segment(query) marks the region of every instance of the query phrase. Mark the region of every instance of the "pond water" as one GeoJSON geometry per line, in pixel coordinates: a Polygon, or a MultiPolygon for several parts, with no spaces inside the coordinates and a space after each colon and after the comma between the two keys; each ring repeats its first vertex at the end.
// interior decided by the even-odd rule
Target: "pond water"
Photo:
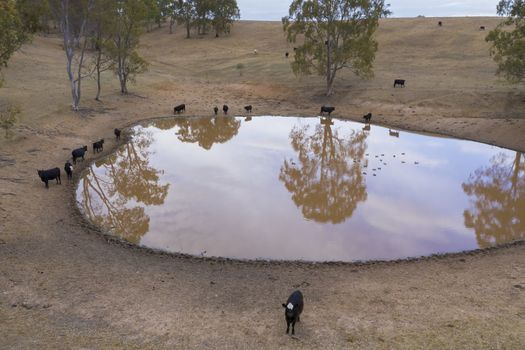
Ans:
{"type": "Polygon", "coordinates": [[[132,243],[162,250],[202,256],[217,256],[230,258],[326,261],[386,260],[483,248],[525,238],[525,157],[520,153],[478,143],[398,131],[336,119],[275,117],[219,117],[215,118],[179,118],[160,120],[133,129],[133,139],[110,156],[91,165],[84,174],[77,190],[77,199],[82,211],[94,223],[132,243]]]}

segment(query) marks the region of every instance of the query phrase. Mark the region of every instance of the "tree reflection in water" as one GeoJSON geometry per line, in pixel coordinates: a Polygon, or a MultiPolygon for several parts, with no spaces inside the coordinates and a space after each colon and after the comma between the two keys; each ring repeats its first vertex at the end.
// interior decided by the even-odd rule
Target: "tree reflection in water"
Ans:
{"type": "Polygon", "coordinates": [[[514,161],[502,153],[491,159],[491,167],[478,169],[470,176],[468,182],[463,184],[463,191],[471,197],[471,210],[464,210],[464,219],[466,227],[475,229],[479,246],[483,248],[515,240],[525,239],[525,161],[522,153],[517,152],[514,161]]]}
{"type": "Polygon", "coordinates": [[[138,244],[142,236],[148,232],[150,218],[145,212],[145,207],[138,205],[140,202],[146,206],[155,205],[162,205],[168,193],[169,184],[163,185],[159,184],[161,171],[154,168],[148,163],[151,153],[148,149],[152,142],[151,134],[141,130],[134,138],[132,142],[124,146],[111,156],[95,164],[97,168],[104,168],[102,172],[96,172],[92,165],[83,177],[82,198],[82,207],[87,216],[98,225],[110,229],[117,235],[134,244],[138,244]],[[106,174],[100,177],[100,173],[106,174]]]}
{"type": "Polygon", "coordinates": [[[290,134],[292,147],[297,153],[298,160],[285,160],[281,168],[279,178],[285,185],[297,207],[301,208],[304,217],[322,223],[330,222],[335,224],[343,222],[352,215],[358,203],[367,199],[366,185],[362,175],[362,168],[361,161],[366,150],[366,133],[354,131],[346,137],[340,137],[337,131],[332,131],[333,122],[329,119],[321,119],[321,125],[317,125],[313,133],[309,135],[310,127],[294,127],[290,134]]]}
{"type": "Polygon", "coordinates": [[[198,143],[199,146],[207,150],[211,149],[214,143],[224,143],[236,136],[241,125],[241,121],[233,117],[215,117],[213,118],[178,118],[170,120],[164,120],[155,123],[155,126],[164,130],[170,129],[175,126],[179,127],[176,133],[180,141],[188,143],[198,143]]]}

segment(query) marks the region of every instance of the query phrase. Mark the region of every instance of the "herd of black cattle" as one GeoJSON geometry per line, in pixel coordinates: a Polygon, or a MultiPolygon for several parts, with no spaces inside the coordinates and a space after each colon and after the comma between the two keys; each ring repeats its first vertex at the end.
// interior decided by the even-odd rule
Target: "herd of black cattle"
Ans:
{"type": "MultiPolygon", "coordinates": [[[[46,188],[49,188],[48,182],[55,179],[57,184],[61,184],[61,172],[60,168],[56,167],[48,170],[38,170],[37,172],[42,182],[44,182],[46,188]]],[[[88,149],[87,145],[71,151],[73,164],[76,164],[77,159],[83,159],[88,149]]],[[[64,170],[67,174],[68,180],[72,180],[73,166],[69,160],[67,160],[64,166],[64,170]]],[[[93,143],[93,153],[103,152],[104,139],[102,139],[93,143]]],[[[323,105],[320,110],[321,116],[326,115],[331,116],[331,114],[335,109],[335,107],[327,106],[323,105]]],[[[186,104],[181,104],[174,107],[174,114],[179,114],[186,111],[186,104]]],[[[372,113],[368,113],[362,117],[366,123],[370,123],[372,117],[372,113]]],[[[116,128],[114,132],[116,139],[120,141],[121,130],[116,128]]],[[[247,113],[251,113],[253,109],[252,105],[250,105],[243,107],[247,113]]],[[[404,80],[396,79],[394,87],[398,84],[404,86],[404,80]]],[[[227,105],[223,105],[223,114],[228,114],[229,107],[227,105]]],[[[216,105],[213,109],[215,115],[218,114],[219,109],[216,105]]]]}
{"type": "MultiPolygon", "coordinates": [[[[46,188],[49,188],[48,183],[51,180],[56,180],[56,184],[61,184],[61,173],[60,168],[56,167],[51,169],[45,170],[38,170],[37,172],[42,182],[44,182],[46,188]]],[[[85,153],[87,152],[88,148],[87,146],[83,146],[72,151],[72,158],[73,164],[76,164],[77,159],[81,159],[84,160],[85,153]]],[[[64,170],[67,174],[68,180],[72,179],[73,170],[73,166],[69,160],[67,160],[64,166],[64,170]]],[[[98,141],[93,143],[93,153],[103,152],[104,138],[98,141]]],[[[114,129],[114,133],[117,140],[119,140],[121,135],[121,129],[114,129]]]]}
{"type": "MultiPolygon", "coordinates": [[[[68,159],[64,166],[64,170],[67,174],[68,180],[72,180],[73,166],[77,161],[78,158],[84,160],[85,153],[89,150],[87,146],[85,146],[72,150],[72,164],[68,159]]],[[[38,170],[37,172],[42,182],[44,182],[46,188],[49,188],[48,182],[55,179],[57,184],[61,184],[61,172],[60,168],[56,167],[48,170],[38,170]]],[[[103,152],[104,139],[97,141],[92,144],[93,149],[93,153],[103,152]]],[[[320,110],[320,115],[324,116],[326,113],[329,117],[335,109],[335,107],[323,105],[320,110]]],[[[186,111],[186,104],[181,104],[174,107],[174,114],[179,114],[186,111]]],[[[362,117],[366,123],[370,123],[372,117],[372,113],[368,113],[362,117]]],[[[120,140],[121,130],[116,128],[114,132],[117,141],[120,140]]],[[[248,105],[243,108],[247,113],[251,113],[253,109],[252,105],[248,105]]],[[[404,80],[396,79],[394,84],[394,88],[397,84],[404,86],[404,80]]],[[[227,105],[223,105],[223,113],[227,116],[229,108],[227,105]]],[[[215,115],[218,114],[219,109],[216,105],[213,109],[215,115]]],[[[251,116],[246,119],[251,121],[251,116]]]]}

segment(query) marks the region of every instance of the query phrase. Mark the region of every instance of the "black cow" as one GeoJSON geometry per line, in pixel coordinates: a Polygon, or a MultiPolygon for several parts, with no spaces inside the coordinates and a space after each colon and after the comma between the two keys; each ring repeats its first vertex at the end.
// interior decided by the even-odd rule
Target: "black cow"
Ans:
{"type": "Polygon", "coordinates": [[[102,139],[98,141],[93,143],[93,153],[95,153],[102,152],[103,150],[104,139],[102,139]]]}
{"type": "Polygon", "coordinates": [[[438,27],[439,25],[440,27],[443,25],[442,21],[439,21],[438,23],[438,27]]]}
{"type": "Polygon", "coordinates": [[[285,308],[285,317],[287,324],[286,334],[290,333],[289,332],[290,324],[292,325],[292,335],[294,335],[294,331],[295,323],[300,321],[300,314],[302,313],[304,304],[303,297],[302,293],[298,290],[295,290],[289,297],[286,303],[281,305],[285,308]]]}
{"type": "Polygon", "coordinates": [[[56,179],[56,184],[61,184],[60,173],[60,169],[57,167],[52,169],[46,170],[38,170],[37,172],[42,182],[44,182],[46,188],[49,188],[48,183],[49,179],[50,180],[56,179]]]}
{"type": "Polygon", "coordinates": [[[223,105],[223,110],[224,114],[227,114],[228,112],[229,107],[227,105],[223,105]]]}
{"type": "Polygon", "coordinates": [[[214,110],[214,114],[217,115],[218,113],[219,108],[216,106],[215,106],[213,110],[214,110]]]}
{"type": "Polygon", "coordinates": [[[402,86],[400,87],[405,87],[405,80],[401,79],[395,79],[394,82],[394,86],[393,86],[394,88],[398,85],[402,86]]]}
{"type": "Polygon", "coordinates": [[[331,114],[335,109],[335,107],[322,106],[320,112],[322,116],[324,113],[328,113],[329,117],[331,114]]]}
{"type": "Polygon", "coordinates": [[[67,161],[64,166],[64,169],[67,175],[68,181],[72,179],[73,168],[72,164],[68,161],[67,161]]]}
{"type": "Polygon", "coordinates": [[[480,26],[479,29],[483,31],[486,29],[485,26],[480,26]]]}
{"type": "Polygon", "coordinates": [[[121,130],[116,128],[114,129],[114,133],[115,135],[117,140],[120,140],[121,132],[121,130]]]}
{"type": "Polygon", "coordinates": [[[372,117],[372,113],[369,112],[369,113],[363,116],[363,119],[365,119],[365,122],[370,123],[372,117]]]}
{"type": "Polygon", "coordinates": [[[83,146],[82,148],[79,148],[72,151],[73,163],[76,164],[76,159],[78,158],[82,158],[82,160],[84,160],[84,156],[87,151],[87,146],[83,146]]]}
{"type": "Polygon", "coordinates": [[[178,114],[182,112],[185,112],[185,104],[181,104],[175,107],[174,108],[174,114],[178,114]]]}
{"type": "Polygon", "coordinates": [[[249,106],[245,106],[244,109],[245,109],[247,113],[251,113],[252,111],[252,105],[247,105],[249,106]]]}
{"type": "Polygon", "coordinates": [[[289,52],[286,52],[285,55],[286,58],[290,57],[289,56],[289,52]]]}

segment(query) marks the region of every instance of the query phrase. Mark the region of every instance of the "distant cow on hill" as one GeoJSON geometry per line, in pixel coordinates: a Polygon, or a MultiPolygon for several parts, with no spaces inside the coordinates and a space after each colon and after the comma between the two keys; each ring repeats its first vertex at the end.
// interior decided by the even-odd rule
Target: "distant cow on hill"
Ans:
{"type": "Polygon", "coordinates": [[[37,172],[42,182],[44,182],[46,188],[49,188],[48,183],[49,179],[50,180],[56,179],[56,184],[61,184],[60,173],[60,169],[57,167],[52,169],[46,170],[38,170],[37,172]]]}
{"type": "Polygon", "coordinates": [[[120,140],[121,132],[121,130],[117,128],[114,129],[114,133],[115,135],[117,140],[120,140]]]}
{"type": "Polygon", "coordinates": [[[252,105],[247,105],[249,106],[245,106],[244,109],[245,109],[247,113],[251,113],[252,111],[252,105]]]}
{"type": "Polygon", "coordinates": [[[438,27],[439,25],[440,27],[443,25],[442,21],[439,21],[438,23],[438,27]]]}
{"type": "Polygon", "coordinates": [[[328,113],[329,117],[331,114],[335,109],[335,107],[323,106],[322,106],[320,111],[321,115],[324,115],[324,113],[328,113]]]}
{"type": "Polygon", "coordinates": [[[405,80],[403,79],[396,79],[395,78],[394,83],[393,87],[395,88],[398,85],[402,86],[400,87],[405,87],[405,80]]]}
{"type": "Polygon", "coordinates": [[[370,113],[367,113],[367,114],[363,116],[363,119],[366,121],[364,122],[370,123],[372,117],[372,113],[368,112],[370,113]]]}
{"type": "Polygon", "coordinates": [[[214,114],[217,115],[218,113],[219,108],[216,106],[215,106],[213,110],[214,110],[214,114]]]}
{"type": "Polygon", "coordinates": [[[178,114],[182,112],[185,112],[185,104],[181,104],[175,107],[174,108],[174,114],[178,114]]]}
{"type": "Polygon", "coordinates": [[[486,29],[485,26],[480,26],[479,29],[483,31],[486,29]]]}
{"type": "Polygon", "coordinates": [[[223,105],[223,113],[226,114],[228,113],[229,107],[227,105],[223,105]]]}

